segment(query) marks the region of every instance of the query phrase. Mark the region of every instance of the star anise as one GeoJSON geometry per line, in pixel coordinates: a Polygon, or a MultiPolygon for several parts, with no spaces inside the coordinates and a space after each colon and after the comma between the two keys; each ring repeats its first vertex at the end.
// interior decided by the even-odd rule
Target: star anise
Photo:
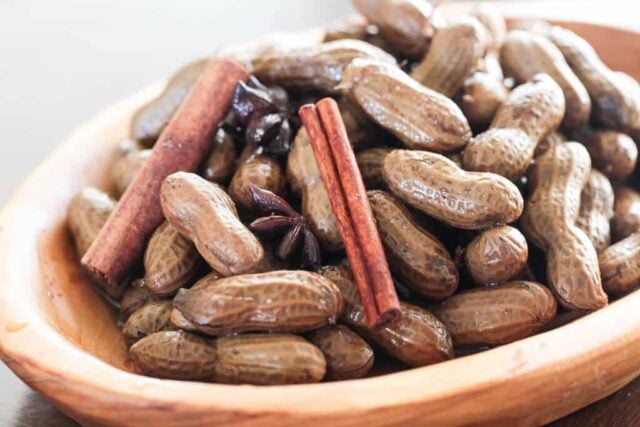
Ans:
{"type": "Polygon", "coordinates": [[[267,152],[278,155],[285,154],[289,152],[292,131],[289,121],[289,99],[285,90],[279,87],[267,87],[252,75],[247,82],[240,82],[236,87],[232,102],[232,109],[236,122],[244,134],[245,142],[250,145],[262,145],[267,152]]]}
{"type": "Polygon", "coordinates": [[[252,231],[265,236],[283,236],[277,250],[277,257],[283,260],[291,260],[296,254],[302,244],[301,259],[302,266],[311,269],[319,268],[321,264],[321,253],[318,240],[311,230],[306,218],[291,207],[289,203],[274,193],[251,184],[249,189],[256,208],[263,216],[252,222],[249,227],[252,231]]]}

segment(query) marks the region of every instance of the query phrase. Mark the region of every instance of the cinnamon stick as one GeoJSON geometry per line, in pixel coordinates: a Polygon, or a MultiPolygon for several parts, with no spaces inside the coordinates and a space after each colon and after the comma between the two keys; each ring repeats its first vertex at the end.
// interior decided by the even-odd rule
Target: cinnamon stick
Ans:
{"type": "Polygon", "coordinates": [[[369,327],[374,327],[400,315],[400,308],[397,296],[363,182],[336,103],[331,99],[325,99],[314,105],[303,106],[299,113],[309,135],[318,166],[330,200],[342,236],[346,251],[362,301],[369,327]]]}
{"type": "Polygon", "coordinates": [[[354,153],[351,147],[338,105],[333,98],[325,98],[316,104],[323,126],[326,131],[338,174],[343,187],[355,232],[360,243],[363,256],[370,276],[369,278],[379,312],[394,315],[394,311],[399,311],[399,303],[387,261],[366,190],[354,153]]]}
{"type": "Polygon", "coordinates": [[[363,305],[368,325],[372,328],[381,322],[381,316],[377,308],[372,291],[369,287],[369,280],[365,262],[356,237],[347,208],[346,200],[335,166],[329,144],[326,139],[319,115],[314,105],[305,105],[299,110],[299,114],[309,136],[316,160],[335,215],[354,277],[363,305]]]}
{"type": "Polygon", "coordinates": [[[244,67],[232,61],[213,59],[205,69],[158,139],[150,156],[122,197],[111,216],[82,260],[82,265],[91,277],[112,297],[118,298],[122,295],[128,274],[142,255],[147,240],[164,219],[159,196],[162,183],[167,176],[179,171],[195,171],[201,163],[209,147],[209,141],[228,112],[234,90],[238,82],[249,77],[244,67]]]}

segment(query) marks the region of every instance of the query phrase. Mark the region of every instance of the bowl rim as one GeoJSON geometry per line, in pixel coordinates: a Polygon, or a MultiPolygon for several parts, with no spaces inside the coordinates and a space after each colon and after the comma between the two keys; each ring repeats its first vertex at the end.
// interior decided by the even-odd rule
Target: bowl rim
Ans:
{"type": "Polygon", "coordinates": [[[37,273],[38,252],[33,243],[51,222],[47,222],[48,199],[42,197],[42,187],[56,182],[64,186],[78,185],[54,172],[78,150],[86,147],[87,137],[103,132],[129,117],[132,111],[159,91],[163,84],[159,83],[115,104],[75,131],[25,181],[0,214],[0,252],[5,255],[0,261],[0,357],[25,381],[78,418],[89,416],[99,420],[109,419],[109,414],[99,407],[126,408],[136,414],[164,413],[168,410],[204,414],[241,414],[245,417],[288,415],[297,419],[373,413],[385,408],[420,413],[434,424],[454,420],[463,421],[473,414],[479,419],[515,418],[547,422],[571,412],[613,392],[640,375],[640,289],[604,308],[560,328],[484,352],[439,364],[366,379],[308,385],[262,387],[209,384],[152,379],[123,371],[100,360],[69,342],[44,320],[36,309],[34,291],[42,279],[37,273]],[[500,399],[501,405],[487,413],[489,406],[477,405],[477,399],[500,399]],[[538,391],[545,386],[545,397],[532,405],[529,397],[538,391]],[[73,405],[90,396],[94,401],[88,406],[76,411],[73,405]],[[455,404],[461,410],[459,415],[445,413],[444,407],[455,404]],[[534,407],[535,411],[525,416],[522,410],[534,407]],[[558,382],[559,377],[570,380],[569,384],[558,382]]]}

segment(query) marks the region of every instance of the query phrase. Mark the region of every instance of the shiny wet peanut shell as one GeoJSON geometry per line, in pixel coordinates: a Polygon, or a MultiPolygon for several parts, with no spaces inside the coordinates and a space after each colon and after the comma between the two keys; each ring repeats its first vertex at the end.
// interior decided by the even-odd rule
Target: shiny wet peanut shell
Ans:
{"type": "Polygon", "coordinates": [[[374,353],[370,346],[358,335],[347,327],[342,325],[334,325],[320,330],[316,332],[310,337],[310,341],[320,349],[325,357],[327,365],[327,380],[344,380],[361,378],[365,376],[373,366],[374,362],[374,353]]]}
{"type": "Polygon", "coordinates": [[[277,332],[302,332],[311,331],[335,323],[342,310],[342,296],[334,284],[318,274],[304,271],[282,271],[245,275],[220,279],[208,276],[202,279],[191,290],[181,289],[174,300],[174,306],[201,332],[215,336],[252,331],[277,332]]]}
{"type": "Polygon", "coordinates": [[[551,292],[539,283],[518,281],[496,286],[472,289],[453,296],[444,302],[436,309],[435,314],[445,325],[450,332],[455,346],[499,345],[509,343],[526,337],[538,332],[555,317],[557,307],[555,299],[551,292]]]}

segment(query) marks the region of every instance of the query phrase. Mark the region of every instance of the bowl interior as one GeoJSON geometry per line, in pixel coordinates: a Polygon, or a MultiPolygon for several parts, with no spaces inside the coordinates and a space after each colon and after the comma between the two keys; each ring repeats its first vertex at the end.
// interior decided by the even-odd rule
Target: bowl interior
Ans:
{"type": "MultiPolygon", "coordinates": [[[[89,133],[86,128],[79,132],[85,139],[92,134],[91,140],[85,140],[86,150],[75,155],[67,177],[63,180],[53,181],[61,186],[55,190],[59,196],[48,205],[47,218],[40,233],[37,247],[39,268],[42,280],[32,280],[35,288],[30,290],[33,298],[37,302],[43,319],[69,342],[99,359],[120,369],[133,372],[133,368],[127,359],[126,348],[117,324],[117,310],[103,298],[82,275],[77,257],[65,223],[66,207],[71,197],[83,187],[90,185],[109,190],[109,172],[110,160],[118,143],[128,136],[130,117],[136,107],[159,92],[161,88],[157,86],[136,97],[134,101],[113,109],[118,114],[113,114],[103,123],[94,125],[89,133]]],[[[610,67],[633,75],[636,79],[640,78],[640,45],[637,34],[612,28],[571,22],[559,23],[577,32],[590,41],[610,67]]],[[[72,156],[70,152],[57,152],[53,155],[72,156]]]]}

